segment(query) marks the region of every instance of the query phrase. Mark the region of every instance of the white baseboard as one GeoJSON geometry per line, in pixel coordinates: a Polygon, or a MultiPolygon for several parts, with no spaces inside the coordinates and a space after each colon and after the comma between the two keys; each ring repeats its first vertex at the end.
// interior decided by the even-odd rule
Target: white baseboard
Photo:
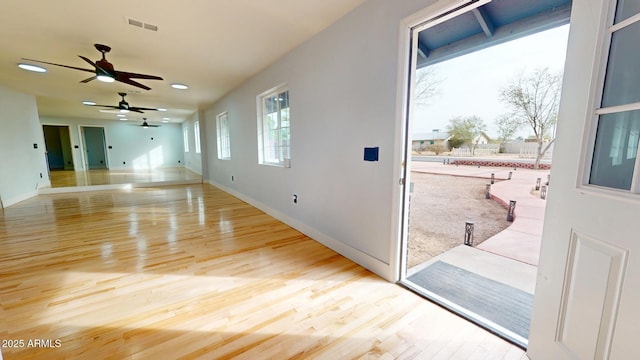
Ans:
{"type": "Polygon", "coordinates": [[[194,168],[188,165],[184,165],[184,169],[185,168],[197,174],[202,176],[202,171],[199,169],[194,168]]]}
{"type": "Polygon", "coordinates": [[[268,206],[267,205],[248,196],[211,180],[207,180],[209,184],[218,188],[244,201],[293,228],[301,232],[309,237],[371,271],[388,281],[394,281],[390,267],[390,265],[383,262],[328,235],[304,223],[268,206]]]}
{"type": "Polygon", "coordinates": [[[12,198],[2,199],[2,206],[5,208],[15,204],[22,201],[29,199],[38,195],[38,191],[36,190],[37,191],[32,191],[27,193],[21,194],[12,198]]]}

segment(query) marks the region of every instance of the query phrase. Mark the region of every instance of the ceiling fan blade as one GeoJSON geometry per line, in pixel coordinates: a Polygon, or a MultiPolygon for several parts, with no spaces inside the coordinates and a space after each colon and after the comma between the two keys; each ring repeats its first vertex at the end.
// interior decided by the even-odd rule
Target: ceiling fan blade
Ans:
{"type": "Polygon", "coordinates": [[[22,60],[30,61],[47,64],[57,66],[73,69],[84,71],[88,72],[95,73],[95,69],[89,70],[91,69],[87,69],[76,67],[59,64],[48,62],[37,60],[25,58],[22,58],[22,60]]]}
{"type": "Polygon", "coordinates": [[[129,84],[146,90],[151,90],[151,88],[147,86],[132,80],[126,77],[119,76],[120,74],[121,73],[116,73],[116,75],[115,80],[121,82],[129,84]]]}
{"type": "Polygon", "coordinates": [[[128,110],[133,112],[140,113],[145,113],[142,111],[138,108],[129,108],[128,110]]]}
{"type": "Polygon", "coordinates": [[[163,78],[158,76],[142,74],[134,73],[129,72],[115,71],[117,77],[121,76],[127,78],[143,79],[156,80],[163,80],[163,78]]]}
{"type": "Polygon", "coordinates": [[[145,110],[154,111],[158,111],[158,109],[154,108],[135,107],[131,107],[128,109],[133,111],[140,110],[145,110]]]}
{"type": "Polygon", "coordinates": [[[119,106],[105,105],[101,105],[98,104],[94,105],[91,106],[95,106],[108,108],[119,109],[121,108],[119,106]]]}
{"type": "Polygon", "coordinates": [[[87,58],[83,56],[79,55],[78,55],[80,58],[84,60],[91,65],[95,67],[96,67],[96,64],[94,62],[87,58]]]}
{"type": "Polygon", "coordinates": [[[96,76],[93,76],[84,80],[80,81],[82,83],[86,83],[93,80],[97,78],[96,76]]]}

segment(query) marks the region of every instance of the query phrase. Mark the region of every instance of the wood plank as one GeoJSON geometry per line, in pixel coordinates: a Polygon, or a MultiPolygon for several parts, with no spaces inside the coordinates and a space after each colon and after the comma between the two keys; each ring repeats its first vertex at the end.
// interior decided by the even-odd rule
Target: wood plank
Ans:
{"type": "Polygon", "coordinates": [[[387,282],[349,260],[245,203],[209,185],[185,185],[172,187],[42,195],[9,207],[0,216],[0,335],[4,339],[60,339],[60,348],[3,348],[4,359],[41,359],[86,358],[123,359],[173,358],[194,359],[228,358],[251,359],[268,357],[297,359],[318,358],[402,359],[425,358],[521,358],[525,352],[398,286],[387,282]]]}

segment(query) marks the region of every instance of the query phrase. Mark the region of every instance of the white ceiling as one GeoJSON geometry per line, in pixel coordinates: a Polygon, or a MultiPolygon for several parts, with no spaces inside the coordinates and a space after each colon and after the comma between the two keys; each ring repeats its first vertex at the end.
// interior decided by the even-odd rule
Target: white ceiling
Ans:
{"type": "Polygon", "coordinates": [[[154,108],[165,107],[169,112],[148,111],[130,119],[137,120],[144,116],[155,122],[167,116],[174,122],[181,122],[199,109],[204,109],[228,92],[359,5],[365,0],[285,0],[275,1],[253,0],[114,0],[104,1],[82,0],[3,0],[0,12],[0,85],[36,96],[40,116],[116,120],[115,114],[101,113],[98,108],[82,105],[82,100],[91,100],[99,104],[116,105],[120,99],[118,92],[127,92],[129,106],[154,108]],[[92,74],[47,64],[48,72],[43,74],[29,72],[16,67],[23,57],[88,69],[92,67],[77,56],[82,55],[96,62],[102,56],[94,47],[95,42],[112,47],[106,58],[117,70],[161,76],[164,80],[138,80],[153,89],[148,91],[118,82],[104,83],[96,80],[86,83],[78,83],[92,74]],[[129,25],[128,18],[156,25],[159,31],[154,32],[129,25]],[[177,90],[170,87],[173,81],[189,85],[189,90],[177,90]]]}

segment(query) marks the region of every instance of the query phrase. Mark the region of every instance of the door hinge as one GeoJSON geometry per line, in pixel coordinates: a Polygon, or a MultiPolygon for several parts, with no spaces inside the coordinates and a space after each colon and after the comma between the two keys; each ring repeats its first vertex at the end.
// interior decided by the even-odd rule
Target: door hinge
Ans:
{"type": "Polygon", "coordinates": [[[404,186],[405,184],[405,178],[400,178],[399,181],[399,185],[404,186]]]}

